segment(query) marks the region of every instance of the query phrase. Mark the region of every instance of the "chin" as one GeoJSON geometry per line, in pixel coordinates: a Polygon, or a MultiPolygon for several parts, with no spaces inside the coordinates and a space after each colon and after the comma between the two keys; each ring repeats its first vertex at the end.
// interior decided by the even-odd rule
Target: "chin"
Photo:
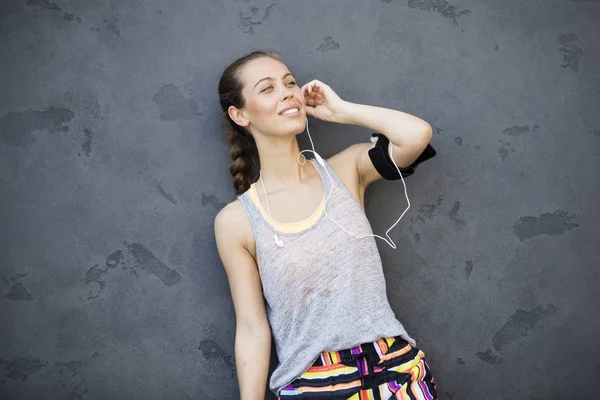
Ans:
{"type": "Polygon", "coordinates": [[[286,123],[280,125],[282,130],[281,134],[289,134],[293,133],[293,134],[297,135],[304,132],[306,125],[306,119],[305,114],[297,117],[292,120],[286,121],[286,123]]]}
{"type": "Polygon", "coordinates": [[[297,129],[295,130],[295,134],[297,135],[302,133],[305,131],[306,127],[306,121],[304,118],[299,124],[297,129]]]}

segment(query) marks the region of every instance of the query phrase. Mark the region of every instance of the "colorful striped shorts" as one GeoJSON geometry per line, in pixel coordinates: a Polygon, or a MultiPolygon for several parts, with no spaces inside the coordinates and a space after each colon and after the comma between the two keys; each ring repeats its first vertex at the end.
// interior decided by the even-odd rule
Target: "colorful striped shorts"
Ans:
{"type": "Polygon", "coordinates": [[[367,343],[348,349],[330,352],[323,352],[309,368],[289,385],[280,390],[278,400],[330,399],[379,400],[399,399],[406,400],[432,400],[437,399],[436,385],[423,351],[412,346],[399,336],[387,338],[383,338],[371,343],[367,343]]]}

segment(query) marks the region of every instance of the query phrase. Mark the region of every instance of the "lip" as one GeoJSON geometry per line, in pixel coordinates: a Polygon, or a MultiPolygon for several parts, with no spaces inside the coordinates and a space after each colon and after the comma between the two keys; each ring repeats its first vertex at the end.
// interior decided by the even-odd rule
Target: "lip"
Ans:
{"type": "Polygon", "coordinates": [[[296,117],[300,115],[300,111],[298,108],[298,111],[292,113],[284,114],[283,114],[279,116],[290,118],[296,117]]]}
{"type": "Polygon", "coordinates": [[[295,116],[299,114],[300,112],[300,106],[296,105],[292,105],[290,106],[285,108],[279,112],[279,115],[284,116],[295,116]],[[299,110],[297,112],[286,115],[282,115],[282,113],[291,109],[292,109],[295,108],[299,110]]]}

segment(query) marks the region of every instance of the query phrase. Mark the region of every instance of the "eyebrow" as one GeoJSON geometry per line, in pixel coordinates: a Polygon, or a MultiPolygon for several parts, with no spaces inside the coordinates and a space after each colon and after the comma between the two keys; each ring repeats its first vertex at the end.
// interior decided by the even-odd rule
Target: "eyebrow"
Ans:
{"type": "MultiPolygon", "coordinates": [[[[261,82],[265,80],[273,80],[276,78],[270,77],[266,77],[261,79],[255,84],[254,88],[261,82]]],[[[293,75],[291,72],[288,72],[281,78],[284,79],[288,76],[293,75]]]]}

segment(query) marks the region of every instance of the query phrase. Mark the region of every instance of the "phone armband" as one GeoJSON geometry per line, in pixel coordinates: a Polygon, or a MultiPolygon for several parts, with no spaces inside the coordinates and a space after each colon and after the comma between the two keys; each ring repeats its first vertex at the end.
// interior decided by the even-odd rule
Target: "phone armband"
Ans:
{"type": "MultiPolygon", "coordinates": [[[[401,178],[396,167],[392,161],[388,150],[389,148],[389,139],[384,135],[380,133],[372,133],[371,141],[376,143],[375,147],[369,149],[368,154],[375,168],[384,179],[389,180],[397,180],[401,178]]],[[[410,166],[399,169],[403,177],[408,177],[414,174],[416,167],[421,163],[434,157],[437,153],[435,149],[429,144],[414,162],[410,166]]]]}

